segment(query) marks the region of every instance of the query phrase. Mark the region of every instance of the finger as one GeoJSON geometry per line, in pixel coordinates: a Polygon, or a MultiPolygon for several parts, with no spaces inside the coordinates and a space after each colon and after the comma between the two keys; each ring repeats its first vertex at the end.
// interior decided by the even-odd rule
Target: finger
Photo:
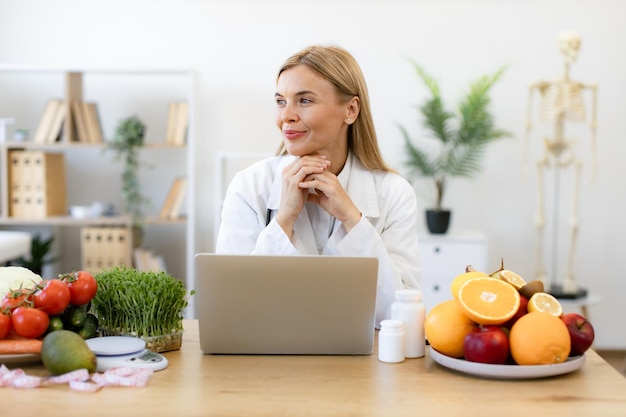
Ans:
{"type": "Polygon", "coordinates": [[[317,174],[310,174],[312,175],[307,175],[303,180],[298,183],[298,187],[301,188],[310,188],[319,189],[322,183],[321,182],[317,177],[317,174]]]}
{"type": "Polygon", "coordinates": [[[336,186],[340,186],[337,177],[329,171],[325,169],[324,171],[312,173],[304,177],[298,185],[302,188],[327,188],[336,186]]]}
{"type": "Polygon", "coordinates": [[[326,170],[328,165],[323,161],[319,162],[312,161],[304,162],[296,164],[287,167],[283,173],[283,178],[292,178],[298,181],[302,181],[308,176],[321,173],[326,170]]]}

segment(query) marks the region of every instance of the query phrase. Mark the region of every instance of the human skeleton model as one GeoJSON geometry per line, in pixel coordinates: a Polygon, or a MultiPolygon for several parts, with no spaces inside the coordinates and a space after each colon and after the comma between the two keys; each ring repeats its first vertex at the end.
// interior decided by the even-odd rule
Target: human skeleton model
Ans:
{"type": "MultiPolygon", "coordinates": [[[[539,190],[539,202],[536,220],[537,246],[537,261],[536,278],[549,284],[543,260],[543,243],[546,221],[544,176],[546,169],[554,169],[556,179],[559,171],[570,169],[574,170],[574,186],[571,216],[569,224],[569,244],[565,274],[560,286],[563,293],[577,293],[578,289],[573,272],[576,243],[579,223],[577,207],[578,203],[582,164],[575,154],[575,142],[564,135],[566,122],[584,122],[586,117],[583,93],[586,89],[592,92],[592,108],[590,124],[592,148],[592,171],[595,171],[596,111],[596,102],[597,86],[593,84],[586,84],[569,79],[569,67],[576,60],[580,46],[580,37],[574,32],[564,32],[558,35],[559,48],[565,60],[564,73],[561,79],[550,81],[538,81],[530,85],[526,130],[526,145],[532,128],[531,119],[531,106],[534,90],[538,91],[541,99],[540,117],[544,120],[553,120],[555,124],[552,138],[544,138],[544,154],[537,162],[539,190]]],[[[553,258],[558,255],[553,253],[553,258]]]]}

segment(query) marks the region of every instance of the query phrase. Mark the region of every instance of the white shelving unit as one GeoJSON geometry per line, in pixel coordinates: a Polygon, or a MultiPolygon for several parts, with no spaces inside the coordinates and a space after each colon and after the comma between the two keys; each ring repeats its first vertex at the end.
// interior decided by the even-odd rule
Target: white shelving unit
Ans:
{"type": "Polygon", "coordinates": [[[428,312],[433,307],[441,302],[452,298],[450,291],[452,280],[458,275],[464,272],[467,265],[471,265],[477,270],[484,271],[487,266],[488,248],[488,242],[486,236],[480,233],[466,233],[468,234],[424,235],[419,237],[419,248],[422,270],[422,280],[421,285],[425,304],[428,312]]]}
{"type": "MultiPolygon", "coordinates": [[[[46,104],[51,98],[80,99],[96,103],[105,141],[112,139],[115,128],[120,120],[136,114],[146,125],[145,145],[141,152],[142,165],[141,174],[142,190],[150,200],[146,211],[144,244],[165,258],[165,263],[172,275],[184,281],[188,289],[194,289],[195,217],[195,176],[194,151],[195,75],[192,70],[164,69],[88,69],[46,68],[0,65],[0,119],[10,119],[12,123],[5,127],[4,142],[0,144],[0,229],[13,229],[48,228],[62,239],[60,255],[64,260],[74,255],[78,244],[69,230],[91,225],[110,225],[131,226],[128,216],[76,219],[69,216],[57,216],[35,219],[17,219],[9,216],[8,167],[8,152],[13,149],[39,150],[64,153],[66,172],[67,205],[85,205],[95,201],[114,204],[118,212],[123,212],[124,202],[121,193],[121,162],[115,161],[113,155],[105,153],[105,144],[64,141],[47,144],[35,144],[32,140],[14,142],[12,132],[17,129],[27,129],[32,139],[46,104]],[[169,145],[165,143],[169,102],[183,99],[189,103],[189,124],[186,143],[182,145],[169,145]],[[158,214],[173,179],[178,176],[186,176],[188,183],[185,202],[183,206],[184,218],[171,220],[159,219],[158,214]],[[68,73],[78,78],[80,83],[79,98],[70,87],[68,73]]],[[[75,268],[75,260],[70,264],[63,263],[62,268],[75,268]]]]}

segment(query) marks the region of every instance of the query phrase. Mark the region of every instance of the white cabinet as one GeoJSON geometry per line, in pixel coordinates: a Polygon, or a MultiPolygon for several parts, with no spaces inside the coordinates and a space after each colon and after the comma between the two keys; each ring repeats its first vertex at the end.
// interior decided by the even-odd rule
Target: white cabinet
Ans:
{"type": "Polygon", "coordinates": [[[422,269],[422,276],[421,285],[425,304],[428,311],[440,302],[451,299],[450,286],[453,279],[459,274],[464,272],[467,265],[472,265],[474,269],[484,271],[487,265],[488,249],[487,237],[479,233],[471,234],[439,235],[426,235],[420,236],[419,250],[422,269]]]}

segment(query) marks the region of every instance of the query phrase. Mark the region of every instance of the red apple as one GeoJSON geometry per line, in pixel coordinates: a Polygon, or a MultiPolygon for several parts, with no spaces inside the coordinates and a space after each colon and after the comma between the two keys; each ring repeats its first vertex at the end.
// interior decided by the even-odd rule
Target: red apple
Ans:
{"type": "Polygon", "coordinates": [[[561,316],[561,319],[565,324],[569,332],[571,341],[571,349],[570,356],[577,356],[582,354],[589,349],[593,342],[595,336],[594,329],[590,322],[583,316],[577,313],[566,313],[561,316]]]}
{"type": "Polygon", "coordinates": [[[499,326],[484,326],[478,327],[464,337],[464,355],[466,360],[474,362],[493,364],[505,364],[509,356],[509,339],[507,330],[499,326]]]}
{"type": "Polygon", "coordinates": [[[515,315],[510,319],[502,325],[504,327],[510,330],[515,322],[521,317],[526,314],[528,313],[527,307],[529,299],[526,297],[520,294],[520,305],[515,315]]]}

